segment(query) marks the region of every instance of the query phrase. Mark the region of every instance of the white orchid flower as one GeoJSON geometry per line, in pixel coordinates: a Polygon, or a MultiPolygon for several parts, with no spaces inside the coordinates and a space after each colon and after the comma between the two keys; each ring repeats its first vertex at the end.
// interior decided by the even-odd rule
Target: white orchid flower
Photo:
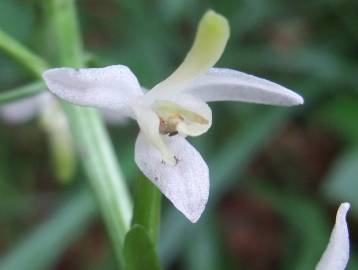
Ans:
{"type": "Polygon", "coordinates": [[[350,207],[350,203],[342,203],[339,208],[337,212],[335,225],[332,231],[329,243],[320,260],[315,269],[318,270],[343,270],[345,269],[349,259],[349,235],[348,228],[346,220],[346,216],[348,211],[350,207]]]}
{"type": "Polygon", "coordinates": [[[114,110],[137,121],[141,130],[135,144],[135,160],[140,169],[183,214],[192,222],[196,222],[202,214],[208,199],[209,189],[209,173],[207,165],[195,148],[186,140],[186,136],[198,136],[206,132],[212,124],[212,112],[206,102],[217,101],[240,101],[285,106],[302,104],[303,100],[299,95],[275,83],[233,70],[221,68],[212,68],[221,56],[223,52],[229,37],[229,26],[226,19],[213,11],[208,11],[203,17],[199,24],[194,44],[181,65],[166,79],[147,92],[143,91],[136,77],[127,66],[117,65],[101,68],[78,69],[66,68],[54,68],[44,72],[43,77],[50,91],[61,98],[74,104],[114,110]]]}

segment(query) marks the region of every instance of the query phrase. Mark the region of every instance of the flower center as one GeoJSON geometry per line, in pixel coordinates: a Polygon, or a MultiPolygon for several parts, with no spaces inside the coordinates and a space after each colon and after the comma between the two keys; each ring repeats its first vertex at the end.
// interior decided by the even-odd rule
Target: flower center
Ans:
{"type": "Polygon", "coordinates": [[[177,134],[178,132],[177,127],[180,122],[184,120],[184,119],[181,115],[177,114],[173,114],[173,116],[170,116],[167,118],[166,119],[159,116],[160,122],[159,130],[161,135],[169,134],[169,136],[173,136],[177,134]]]}
{"type": "Polygon", "coordinates": [[[204,117],[199,114],[185,108],[171,101],[162,100],[158,100],[153,103],[152,108],[158,116],[160,120],[159,130],[160,134],[164,135],[168,134],[170,136],[176,135],[180,132],[186,135],[197,136],[201,134],[207,130],[207,126],[209,125],[209,121],[204,117]]]}

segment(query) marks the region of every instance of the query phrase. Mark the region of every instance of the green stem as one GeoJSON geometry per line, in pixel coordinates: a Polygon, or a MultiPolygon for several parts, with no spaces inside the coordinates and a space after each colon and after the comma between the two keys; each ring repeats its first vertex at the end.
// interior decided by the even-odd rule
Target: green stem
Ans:
{"type": "Polygon", "coordinates": [[[3,92],[0,93],[0,105],[6,104],[6,103],[18,100],[19,99],[25,98],[40,93],[46,89],[46,87],[44,83],[40,81],[39,82],[35,82],[10,90],[3,92]]]}
{"type": "Polygon", "coordinates": [[[30,71],[34,75],[37,77],[41,77],[41,72],[49,67],[49,66],[45,61],[25,48],[23,45],[11,37],[0,29],[0,49],[3,51],[30,71]]]}
{"type": "Polygon", "coordinates": [[[118,259],[121,259],[122,244],[126,233],[129,229],[132,208],[127,189],[124,183],[124,180],[112,147],[109,142],[109,139],[102,121],[95,109],[75,107],[66,103],[62,103],[63,107],[73,131],[75,141],[83,163],[87,176],[99,202],[101,209],[103,215],[118,259]]]}
{"type": "MultiPolygon", "coordinates": [[[[115,155],[102,121],[98,114],[94,109],[82,108],[73,106],[66,103],[61,103],[64,109],[70,124],[74,132],[76,144],[80,147],[80,151],[88,177],[92,186],[96,193],[113,243],[116,255],[120,262],[123,241],[125,235],[129,228],[132,207],[126,187],[115,155]]],[[[84,61],[82,51],[82,44],[79,33],[75,8],[73,0],[53,0],[49,2],[50,19],[53,25],[55,38],[59,51],[59,60],[61,65],[79,67],[83,65],[84,61]]]]}
{"type": "Polygon", "coordinates": [[[44,1],[45,6],[45,11],[52,29],[53,36],[56,42],[55,43],[58,54],[59,65],[75,67],[80,67],[84,65],[85,59],[85,55],[83,51],[81,36],[77,19],[77,15],[74,0],[51,0],[49,1],[44,1]]]}
{"type": "MultiPolygon", "coordinates": [[[[82,108],[63,102],[62,106],[65,112],[71,128],[74,138],[77,147],[88,179],[93,189],[96,196],[114,247],[116,255],[120,262],[122,247],[125,235],[129,228],[132,211],[131,203],[128,191],[112,146],[102,120],[99,115],[94,109],[82,108]]],[[[45,2],[52,12],[50,18],[55,28],[54,34],[60,51],[59,56],[60,64],[64,65],[77,67],[83,65],[81,49],[81,43],[76,18],[74,3],[72,0],[54,0],[45,2]]],[[[46,62],[13,39],[0,32],[0,49],[7,53],[22,65],[30,70],[36,77],[40,78],[43,71],[49,66],[46,62]]]]}
{"type": "Polygon", "coordinates": [[[160,214],[161,194],[159,190],[144,176],[140,176],[137,181],[135,202],[133,218],[132,224],[139,224],[145,227],[149,236],[155,245],[156,241],[157,243],[160,220],[160,214]]]}

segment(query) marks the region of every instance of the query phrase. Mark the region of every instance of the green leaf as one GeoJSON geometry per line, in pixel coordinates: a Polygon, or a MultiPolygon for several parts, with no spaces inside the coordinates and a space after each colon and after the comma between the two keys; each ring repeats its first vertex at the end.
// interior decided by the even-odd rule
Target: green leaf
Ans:
{"type": "Polygon", "coordinates": [[[154,245],[144,227],[140,225],[134,225],[131,229],[127,234],[125,239],[123,251],[124,261],[125,270],[159,270],[161,269],[159,260],[156,254],[154,245]]]}
{"type": "Polygon", "coordinates": [[[38,227],[29,233],[27,237],[13,248],[9,253],[4,255],[1,259],[0,270],[37,269],[50,269],[51,264],[62,254],[66,247],[76,240],[84,231],[94,217],[96,210],[95,203],[90,192],[86,189],[79,191],[71,198],[51,217],[38,227]]]}

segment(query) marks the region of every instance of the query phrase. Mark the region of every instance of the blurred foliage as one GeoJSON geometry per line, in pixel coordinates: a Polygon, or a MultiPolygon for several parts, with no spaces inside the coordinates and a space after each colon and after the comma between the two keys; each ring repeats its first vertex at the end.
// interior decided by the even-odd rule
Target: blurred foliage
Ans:
{"type": "MultiPolygon", "coordinates": [[[[357,189],[358,135],[357,117],[358,113],[358,30],[357,1],[320,0],[312,1],[256,0],[214,0],[210,1],[166,0],[135,1],[131,0],[78,1],[80,20],[90,64],[96,66],[120,63],[127,65],[137,74],[141,84],[148,88],[167,76],[181,61],[191,44],[197,22],[206,9],[212,8],[228,17],[232,31],[228,47],[218,65],[237,69],[276,81],[296,90],[305,97],[305,106],[291,109],[282,108],[276,109],[250,104],[212,104],[214,125],[207,134],[191,140],[200,150],[210,167],[212,184],[209,207],[197,225],[190,224],[165,200],[159,245],[161,259],[168,269],[313,269],[328,240],[337,206],[341,201],[349,201],[353,204],[349,217],[352,246],[350,269],[357,269],[358,211],[357,189]]],[[[18,262],[26,262],[26,258],[32,258],[32,266],[26,265],[26,269],[56,269],[114,269],[114,258],[102,223],[93,217],[96,209],[89,194],[77,191],[84,188],[82,172],[78,172],[74,181],[65,187],[57,181],[51,168],[45,134],[34,121],[17,127],[2,121],[0,127],[0,269],[10,269],[4,264],[13,257],[18,262]],[[63,194],[71,193],[71,199],[63,194]]],[[[46,16],[39,0],[1,0],[0,5],[0,28],[50,60],[55,45],[43,21],[46,16]]],[[[134,124],[110,127],[111,135],[129,184],[140,175],[133,161],[133,145],[137,130],[134,124]]],[[[0,52],[0,92],[32,82],[29,75],[0,52]]]]}

